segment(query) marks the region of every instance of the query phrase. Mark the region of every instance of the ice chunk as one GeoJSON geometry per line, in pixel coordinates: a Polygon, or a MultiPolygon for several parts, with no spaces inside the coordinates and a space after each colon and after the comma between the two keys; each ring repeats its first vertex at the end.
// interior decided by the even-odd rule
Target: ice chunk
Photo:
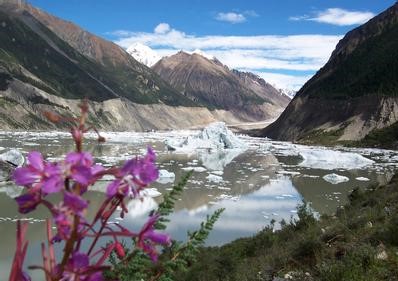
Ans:
{"type": "Polygon", "coordinates": [[[293,176],[301,174],[300,172],[296,171],[289,171],[281,170],[276,172],[278,173],[276,174],[289,175],[293,176]]]}
{"type": "Polygon", "coordinates": [[[143,198],[131,200],[127,205],[128,212],[129,216],[134,218],[142,216],[153,210],[157,209],[158,206],[156,202],[153,198],[149,197],[143,197],[143,198]]]}
{"type": "Polygon", "coordinates": [[[230,131],[223,122],[217,122],[211,124],[205,128],[195,136],[187,136],[183,141],[176,139],[169,138],[165,140],[165,144],[169,150],[175,150],[179,151],[192,152],[198,149],[247,149],[247,144],[241,140],[230,131]]]}
{"type": "Polygon", "coordinates": [[[21,166],[23,165],[25,160],[22,154],[19,150],[15,149],[12,149],[4,153],[0,154],[0,160],[6,162],[10,163],[16,166],[21,166]]]}
{"type": "Polygon", "coordinates": [[[159,177],[157,181],[157,182],[161,184],[174,183],[175,179],[175,174],[164,169],[160,169],[162,170],[159,170],[159,177]]]}
{"type": "Polygon", "coordinates": [[[361,169],[371,165],[375,162],[359,154],[350,152],[344,152],[325,149],[313,148],[302,148],[299,153],[304,160],[298,165],[300,166],[310,168],[328,170],[332,170],[343,169],[347,170],[356,169],[361,169]]]}
{"type": "Polygon", "coordinates": [[[223,150],[206,150],[198,152],[198,155],[203,164],[207,169],[215,171],[223,171],[226,166],[233,161],[233,159],[237,157],[239,155],[245,150],[241,149],[225,149],[223,150]]]}
{"type": "Polygon", "coordinates": [[[195,172],[205,172],[207,169],[203,167],[186,167],[182,168],[182,170],[187,171],[191,171],[191,170],[195,172]]]}
{"type": "Polygon", "coordinates": [[[163,195],[155,188],[145,188],[144,190],[139,193],[144,197],[146,196],[149,197],[157,197],[163,195]]]}
{"type": "Polygon", "coordinates": [[[337,184],[349,181],[349,178],[344,176],[339,175],[334,173],[330,174],[328,174],[324,176],[323,177],[324,180],[332,184],[337,184]]]}
{"type": "Polygon", "coordinates": [[[357,179],[355,180],[362,181],[369,181],[371,180],[365,177],[358,177],[354,179],[357,179]]]}
{"type": "Polygon", "coordinates": [[[211,174],[210,173],[207,177],[206,176],[207,180],[211,182],[218,183],[223,182],[223,178],[220,176],[215,175],[211,174]]]}
{"type": "Polygon", "coordinates": [[[0,186],[0,192],[3,192],[8,196],[12,198],[15,198],[22,194],[23,190],[23,187],[17,186],[0,186]]]}

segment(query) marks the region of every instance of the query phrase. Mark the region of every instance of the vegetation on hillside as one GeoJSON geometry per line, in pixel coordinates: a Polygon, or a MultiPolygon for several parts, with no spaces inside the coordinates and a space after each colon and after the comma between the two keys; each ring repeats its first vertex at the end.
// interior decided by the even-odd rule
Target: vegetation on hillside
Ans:
{"type": "MultiPolygon", "coordinates": [[[[4,31],[0,33],[0,67],[14,77],[22,81],[33,85],[51,94],[72,99],[79,99],[86,97],[94,101],[102,101],[112,98],[125,98],[134,102],[145,104],[162,102],[171,105],[179,105],[192,106],[196,104],[177,92],[149,70],[141,73],[126,65],[99,64],[82,55],[38,21],[31,19],[33,29],[16,17],[10,16],[0,11],[0,21],[4,24],[0,28],[4,31]],[[34,79],[24,72],[21,66],[41,80],[34,79]]],[[[4,88],[5,83],[4,73],[0,78],[0,87],[4,88]]]]}
{"type": "Polygon", "coordinates": [[[278,231],[273,231],[273,225],[267,227],[253,237],[239,239],[221,247],[215,247],[203,248],[196,263],[188,273],[180,276],[178,280],[207,281],[226,280],[230,281],[263,280],[284,280],[288,278],[295,280],[354,281],[398,280],[398,175],[388,185],[381,187],[376,187],[366,191],[355,189],[349,197],[349,204],[339,210],[332,216],[323,216],[317,221],[304,205],[298,208],[299,220],[293,220],[288,223],[282,221],[282,229],[278,231]]]}
{"type": "Polygon", "coordinates": [[[373,131],[368,134],[365,138],[357,142],[355,142],[352,144],[356,146],[367,147],[381,147],[389,149],[398,149],[398,122],[395,123],[382,129],[373,130],[373,131]]]}
{"type": "Polygon", "coordinates": [[[363,42],[349,55],[345,57],[341,55],[327,65],[325,70],[321,70],[320,73],[324,73],[326,77],[320,79],[306,88],[306,94],[313,98],[342,99],[349,99],[368,95],[387,96],[398,96],[398,25],[396,24],[391,27],[387,27],[381,34],[369,38],[363,42]],[[331,72],[329,75],[324,72],[331,72]]]}

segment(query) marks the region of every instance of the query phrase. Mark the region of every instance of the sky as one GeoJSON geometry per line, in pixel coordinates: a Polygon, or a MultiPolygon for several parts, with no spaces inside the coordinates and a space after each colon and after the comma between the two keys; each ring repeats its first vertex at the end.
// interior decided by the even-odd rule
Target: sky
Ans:
{"type": "Polygon", "coordinates": [[[124,48],[138,42],[146,45],[157,51],[161,55],[171,55],[179,50],[190,51],[197,49],[216,57],[230,68],[256,73],[270,83],[280,88],[297,90],[326,63],[339,40],[348,32],[394,4],[395,0],[269,0],[126,0],[29,0],[31,4],[59,17],[70,21],[99,36],[115,42],[124,48]]]}

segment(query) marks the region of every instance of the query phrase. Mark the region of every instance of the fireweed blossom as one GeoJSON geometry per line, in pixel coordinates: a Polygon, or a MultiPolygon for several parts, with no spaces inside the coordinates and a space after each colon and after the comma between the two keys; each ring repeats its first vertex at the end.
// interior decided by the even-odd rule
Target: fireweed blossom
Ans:
{"type": "Polygon", "coordinates": [[[148,146],[147,153],[144,158],[137,158],[126,161],[123,166],[116,175],[116,180],[109,184],[107,188],[107,196],[111,198],[117,195],[122,197],[129,196],[136,197],[139,195],[139,191],[143,189],[143,188],[157,180],[159,176],[159,173],[155,163],[156,157],[155,152],[148,146]]]}
{"type": "MultiPolygon", "coordinates": [[[[155,231],[154,226],[159,217],[153,214],[139,232],[135,232],[118,225],[109,223],[108,220],[121,208],[120,216],[127,212],[124,200],[128,199],[128,195],[132,197],[139,197],[139,192],[157,179],[159,175],[155,162],[156,156],[153,150],[149,147],[145,156],[134,158],[125,162],[121,168],[116,167],[106,168],[95,163],[90,153],[82,151],[84,135],[89,129],[84,125],[88,115],[88,107],[85,102],[81,107],[82,114],[71,131],[77,150],[67,154],[63,160],[56,162],[45,161],[39,152],[33,151],[28,154],[28,164],[15,170],[13,177],[15,183],[25,187],[25,193],[15,199],[19,207],[19,212],[24,214],[35,210],[37,206],[42,205],[48,209],[53,219],[47,219],[47,244],[42,243],[43,264],[30,268],[43,270],[46,281],[103,281],[103,271],[111,269],[105,262],[113,251],[121,258],[128,258],[120,242],[120,238],[133,238],[136,242],[133,247],[141,249],[148,254],[153,261],[157,260],[158,254],[156,250],[156,245],[168,245],[171,240],[169,236],[155,231]],[[108,185],[104,199],[91,222],[87,220],[86,214],[90,204],[83,196],[87,190],[105,175],[114,176],[115,180],[108,185]],[[62,259],[57,260],[53,243],[63,241],[62,259]],[[46,199],[46,195],[57,193],[62,194],[62,200],[57,203],[52,203],[46,199]],[[102,247],[96,244],[101,238],[108,238],[114,241],[106,247],[102,247]],[[53,223],[58,233],[53,235],[53,223]]],[[[27,243],[23,242],[26,225],[21,232],[20,222],[18,225],[17,248],[9,281],[31,280],[26,272],[22,273],[23,263],[27,248],[27,243]]],[[[52,114],[52,119],[56,121],[62,120],[62,117],[52,114]]],[[[105,139],[98,135],[98,141],[102,143],[105,139]]]]}
{"type": "Polygon", "coordinates": [[[156,250],[156,245],[168,245],[172,242],[170,236],[159,232],[156,232],[154,227],[159,217],[158,215],[152,215],[147,222],[143,227],[140,232],[138,236],[137,245],[140,248],[150,256],[152,260],[156,262],[158,258],[158,253],[156,250]]]}
{"type": "Polygon", "coordinates": [[[40,187],[44,193],[48,194],[58,192],[62,189],[63,185],[62,173],[60,166],[56,163],[50,163],[43,160],[41,153],[35,151],[31,151],[27,156],[29,164],[24,167],[18,168],[14,171],[13,176],[14,182],[18,185],[26,186],[27,188],[34,187],[40,187]]]}

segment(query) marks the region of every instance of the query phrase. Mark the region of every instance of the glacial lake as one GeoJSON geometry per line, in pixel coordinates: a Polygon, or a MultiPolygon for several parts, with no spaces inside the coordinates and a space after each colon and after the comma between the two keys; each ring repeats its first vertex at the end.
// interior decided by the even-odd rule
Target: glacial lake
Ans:
{"type": "MultiPolygon", "coordinates": [[[[193,169],[194,171],[181,198],[176,205],[175,213],[171,215],[167,231],[174,239],[185,240],[187,231],[197,229],[201,221],[218,208],[226,208],[207,241],[207,245],[220,245],[241,237],[251,236],[269,224],[271,220],[280,221],[284,219],[288,221],[296,216],[296,207],[304,200],[309,203],[316,214],[331,214],[340,206],[347,202],[347,196],[355,187],[364,188],[387,183],[398,167],[398,152],[376,149],[332,148],[303,146],[285,142],[278,142],[245,136],[239,136],[249,147],[244,151],[231,150],[217,151],[204,149],[188,152],[169,151],[163,142],[167,139],[181,140],[198,133],[197,131],[172,131],[166,132],[132,133],[103,133],[108,142],[97,144],[94,135],[89,135],[86,144],[86,150],[92,153],[98,162],[108,166],[116,165],[136,155],[144,154],[147,146],[151,146],[158,155],[157,161],[159,168],[175,174],[176,183],[187,170],[193,169]],[[333,182],[333,179],[340,179],[340,183],[333,182]]],[[[44,220],[50,215],[42,207],[26,216],[18,214],[16,202],[12,199],[22,192],[21,188],[8,184],[2,184],[0,188],[0,276],[8,276],[15,247],[16,219],[22,219],[29,222],[28,237],[30,242],[25,265],[39,264],[40,243],[44,238],[44,220]]],[[[0,132],[0,153],[12,148],[19,149],[24,155],[33,150],[41,151],[49,160],[60,159],[68,151],[73,150],[73,143],[68,133],[56,132],[0,132]]],[[[129,213],[123,220],[116,216],[111,221],[139,231],[149,211],[155,208],[162,199],[161,195],[128,202],[129,213]]],[[[85,195],[90,201],[89,217],[102,201],[108,181],[102,181],[91,191],[85,195]]],[[[151,186],[154,190],[163,194],[169,192],[172,183],[166,178],[151,186]]],[[[33,280],[41,280],[38,276],[33,280]]]]}

